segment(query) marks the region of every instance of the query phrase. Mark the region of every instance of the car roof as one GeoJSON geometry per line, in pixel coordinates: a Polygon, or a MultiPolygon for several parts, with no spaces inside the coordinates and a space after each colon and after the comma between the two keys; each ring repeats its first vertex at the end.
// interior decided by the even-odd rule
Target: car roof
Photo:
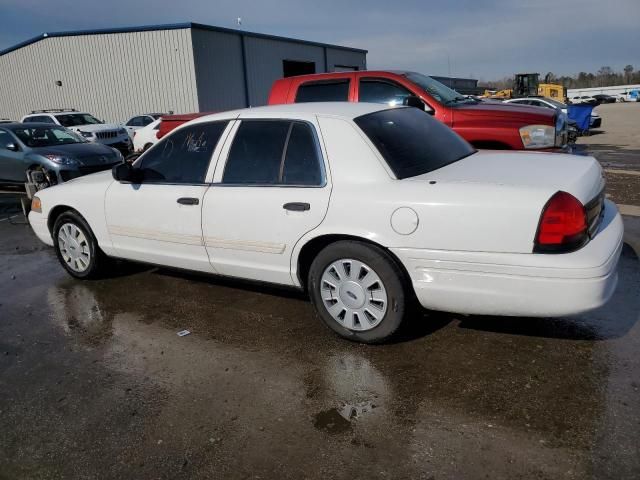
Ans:
{"type": "Polygon", "coordinates": [[[307,103],[282,104],[250,108],[205,115],[200,117],[192,123],[197,123],[215,120],[234,118],[240,116],[245,117],[268,117],[281,115],[285,116],[310,115],[333,116],[351,120],[360,116],[379,111],[397,108],[410,108],[402,106],[391,106],[382,104],[359,102],[311,102],[307,103]]]}

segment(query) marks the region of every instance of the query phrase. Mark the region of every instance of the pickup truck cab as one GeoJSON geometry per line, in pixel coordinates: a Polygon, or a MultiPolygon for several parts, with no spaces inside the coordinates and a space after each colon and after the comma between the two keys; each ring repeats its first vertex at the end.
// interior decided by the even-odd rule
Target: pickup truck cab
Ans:
{"type": "Polygon", "coordinates": [[[366,102],[393,105],[411,105],[422,109],[450,127],[475,147],[484,149],[539,150],[552,150],[564,148],[568,141],[566,117],[553,111],[525,106],[505,105],[495,102],[485,102],[464,96],[428,76],[419,73],[406,71],[359,71],[306,75],[278,79],[273,86],[268,100],[269,105],[307,102],[334,101],[366,102]]]}

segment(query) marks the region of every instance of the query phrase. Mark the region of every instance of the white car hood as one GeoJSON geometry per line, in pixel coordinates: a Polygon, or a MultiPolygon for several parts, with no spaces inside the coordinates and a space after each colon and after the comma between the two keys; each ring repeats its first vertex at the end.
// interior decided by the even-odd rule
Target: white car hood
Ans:
{"type": "Polygon", "coordinates": [[[118,130],[124,127],[119,124],[88,124],[84,125],[69,127],[68,128],[75,131],[81,130],[87,132],[109,131],[118,130]]]}
{"type": "Polygon", "coordinates": [[[550,189],[569,192],[585,204],[594,198],[604,187],[604,179],[601,166],[593,157],[553,153],[533,152],[480,151],[464,159],[429,173],[408,179],[417,181],[424,180],[453,183],[477,183],[550,189]]]}

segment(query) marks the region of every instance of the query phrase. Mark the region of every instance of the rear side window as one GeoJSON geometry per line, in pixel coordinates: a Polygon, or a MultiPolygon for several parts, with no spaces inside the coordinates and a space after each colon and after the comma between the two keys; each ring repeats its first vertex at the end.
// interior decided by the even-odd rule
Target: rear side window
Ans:
{"type": "Polygon", "coordinates": [[[143,183],[160,183],[199,184],[204,183],[206,174],[212,154],[228,122],[213,122],[190,126],[179,130],[168,136],[157,144],[141,158],[141,164],[143,183]]]}
{"type": "Polygon", "coordinates": [[[46,116],[33,116],[24,119],[23,123],[35,123],[39,122],[44,123],[49,123],[51,124],[56,123],[50,117],[46,116]]]}
{"type": "Polygon", "coordinates": [[[398,108],[384,110],[358,117],[354,121],[364,132],[386,161],[398,180],[430,172],[457,161],[474,153],[473,147],[445,125],[433,118],[427,113],[416,108],[398,108]]]}
{"type": "Polygon", "coordinates": [[[321,102],[348,101],[349,89],[349,79],[342,80],[315,82],[310,82],[300,85],[297,92],[295,100],[296,103],[313,102],[321,102]]]}
{"type": "Polygon", "coordinates": [[[291,128],[289,139],[287,144],[285,157],[283,166],[281,182],[287,185],[320,185],[322,182],[322,173],[320,167],[320,161],[314,135],[309,125],[301,122],[293,122],[291,128]]]}
{"type": "Polygon", "coordinates": [[[243,120],[235,136],[224,171],[222,182],[226,184],[319,186],[323,180],[321,161],[315,135],[310,124],[303,122],[284,120],[243,120]]]}

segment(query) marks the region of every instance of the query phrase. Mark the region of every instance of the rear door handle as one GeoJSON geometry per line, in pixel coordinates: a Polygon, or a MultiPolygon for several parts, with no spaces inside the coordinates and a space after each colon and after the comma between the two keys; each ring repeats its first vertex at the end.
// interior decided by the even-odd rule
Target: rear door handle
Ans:
{"type": "Polygon", "coordinates": [[[309,203],[297,202],[291,202],[283,205],[284,210],[295,211],[306,211],[310,210],[310,205],[309,203]]]}
{"type": "Polygon", "coordinates": [[[198,198],[188,197],[182,197],[177,199],[177,203],[184,205],[197,205],[199,204],[199,200],[198,198]]]}

